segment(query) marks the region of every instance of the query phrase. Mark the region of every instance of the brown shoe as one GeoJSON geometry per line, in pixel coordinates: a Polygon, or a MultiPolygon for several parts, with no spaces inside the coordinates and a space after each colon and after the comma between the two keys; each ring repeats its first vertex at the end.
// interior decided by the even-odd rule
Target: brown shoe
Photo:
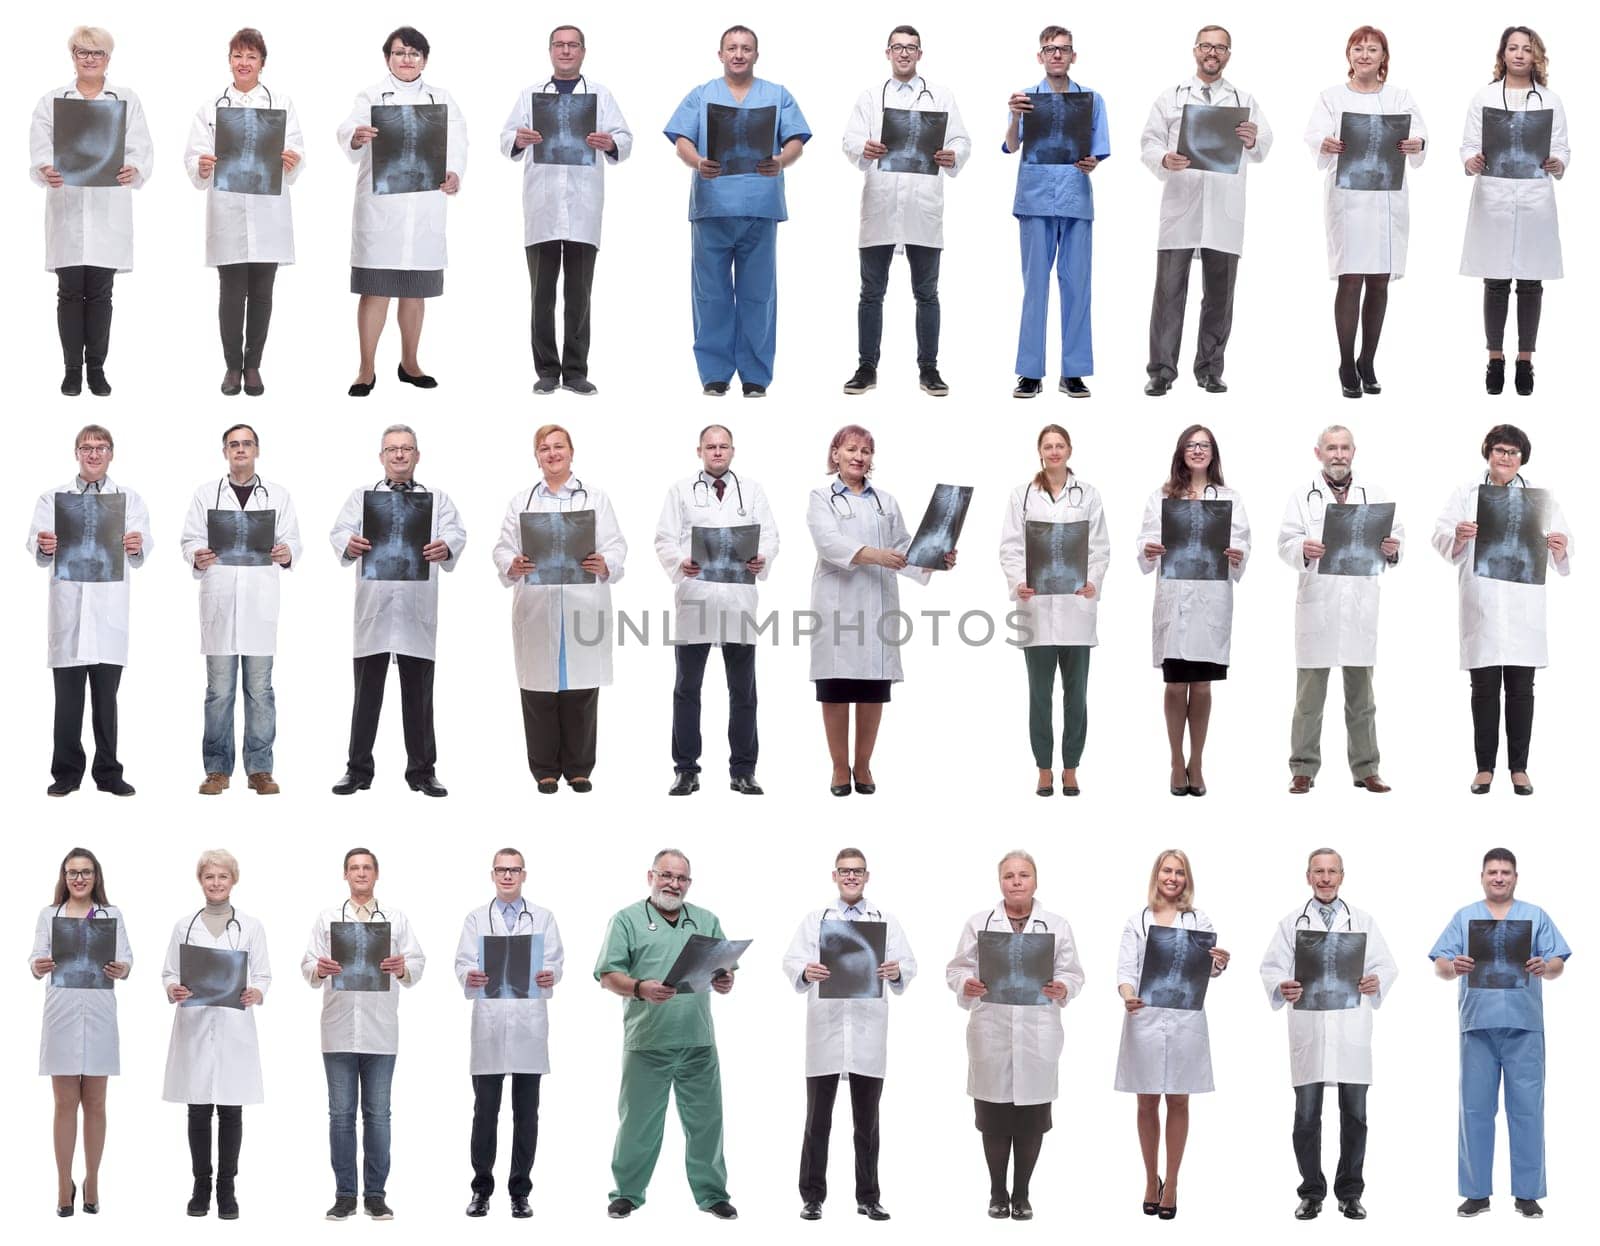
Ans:
{"type": "Polygon", "coordinates": [[[1354,780],[1354,786],[1365,789],[1370,792],[1381,794],[1391,792],[1390,786],[1384,783],[1378,775],[1374,773],[1354,780]]]}
{"type": "Polygon", "coordinates": [[[218,772],[210,772],[206,776],[204,781],[199,785],[198,794],[211,796],[219,794],[230,786],[231,779],[229,775],[218,772]]]}
{"type": "Polygon", "coordinates": [[[270,772],[258,772],[248,775],[248,787],[259,795],[271,795],[280,793],[280,785],[273,780],[270,772]]]}
{"type": "Polygon", "coordinates": [[[1294,775],[1288,790],[1290,794],[1307,794],[1314,786],[1314,779],[1309,776],[1301,775],[1294,775]]]}

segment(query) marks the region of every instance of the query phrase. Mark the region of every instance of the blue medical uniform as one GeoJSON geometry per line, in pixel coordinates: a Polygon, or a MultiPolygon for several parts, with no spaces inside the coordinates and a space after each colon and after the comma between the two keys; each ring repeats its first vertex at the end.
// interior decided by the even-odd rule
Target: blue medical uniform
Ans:
{"type": "MultiPolygon", "coordinates": [[[[701,383],[730,381],[736,371],[743,381],[765,386],[771,383],[776,342],[776,225],[787,218],[783,174],[772,178],[755,173],[704,178],[692,173],[689,215],[691,224],[694,351],[701,383]]],[[[777,107],[774,155],[791,139],[810,140],[811,132],[795,100],[783,86],[755,77],[743,102],[736,101],[722,76],[689,92],[663,130],[669,141],[687,138],[706,156],[706,105],[711,103],[740,108],[777,107]]]]}
{"type": "MultiPolygon", "coordinates": [[[[1042,378],[1046,375],[1045,342],[1048,315],[1050,271],[1055,266],[1059,291],[1061,330],[1060,376],[1092,376],[1091,288],[1093,197],[1089,177],[1073,165],[1031,164],[1020,163],[1012,212],[1019,222],[1024,293],[1015,370],[1020,377],[1042,378]]],[[[1092,94],[1091,154],[1102,162],[1110,157],[1108,129],[1102,97],[1075,82],[1069,82],[1069,91],[1092,94]]],[[[1048,77],[1027,91],[1036,94],[1052,91],[1048,77]]]]}
{"type": "MultiPolygon", "coordinates": [[[[1459,981],[1460,1069],[1458,1185],[1463,1198],[1490,1198],[1492,1186],[1493,1157],[1500,1082],[1504,1078],[1513,1196],[1522,1200],[1546,1197],[1543,1123],[1545,1066],[1541,978],[1531,976],[1525,989],[1473,989],[1464,976],[1459,981]]],[[[1505,919],[1532,921],[1532,956],[1569,959],[1570,948],[1548,915],[1535,906],[1514,900],[1505,919]]],[[[1482,900],[1457,911],[1430,953],[1430,960],[1468,954],[1468,921],[1495,919],[1482,900]]]]}

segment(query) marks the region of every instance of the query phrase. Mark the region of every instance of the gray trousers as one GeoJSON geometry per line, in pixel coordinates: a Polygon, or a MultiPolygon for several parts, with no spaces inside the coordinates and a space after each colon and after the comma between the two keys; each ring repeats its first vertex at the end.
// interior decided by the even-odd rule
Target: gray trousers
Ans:
{"type": "MultiPolygon", "coordinates": [[[[1375,726],[1375,704],[1371,667],[1343,667],[1344,710],[1347,735],[1347,756],[1353,778],[1359,780],[1379,771],[1379,754],[1375,726]]],[[[1291,748],[1290,767],[1292,775],[1316,777],[1321,765],[1320,736],[1330,668],[1303,668],[1296,671],[1296,699],[1291,729],[1291,748]]]]}
{"type": "MultiPolygon", "coordinates": [[[[1192,248],[1157,250],[1156,277],[1149,333],[1148,377],[1171,381],[1176,378],[1191,266],[1195,252],[1192,248]]],[[[1239,255],[1203,248],[1199,249],[1203,288],[1194,369],[1196,377],[1210,375],[1219,378],[1223,375],[1225,350],[1231,331],[1234,292],[1239,255]]]]}

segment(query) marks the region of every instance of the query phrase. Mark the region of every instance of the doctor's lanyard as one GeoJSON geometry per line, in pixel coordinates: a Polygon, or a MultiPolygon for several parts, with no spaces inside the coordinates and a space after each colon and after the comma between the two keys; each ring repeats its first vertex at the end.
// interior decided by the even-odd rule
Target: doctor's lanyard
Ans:
{"type": "MultiPolygon", "coordinates": [[[[270,493],[261,478],[258,473],[252,477],[253,483],[250,495],[252,501],[256,493],[262,494],[264,502],[270,502],[270,493]]],[[[216,492],[214,509],[221,509],[220,501],[224,485],[231,482],[231,477],[225,477],[219,480],[216,492]]]]}
{"type": "MultiPolygon", "coordinates": [[[[527,908],[527,903],[525,899],[520,899],[520,907],[515,921],[506,933],[513,936],[520,927],[521,921],[526,917],[532,925],[533,919],[527,908]]],[[[496,905],[500,902],[496,901],[491,902],[489,908],[489,934],[493,936],[494,916],[496,905]]]]}
{"type": "MultiPolygon", "coordinates": [[[[922,75],[918,74],[914,77],[913,81],[921,84],[913,100],[910,111],[916,111],[921,98],[926,95],[932,103],[936,102],[932,93],[922,75]]],[[[885,80],[880,92],[880,113],[887,109],[887,91],[889,86],[898,80],[891,78],[885,80]]]]}
{"type": "MultiPolygon", "coordinates": [[[[234,107],[226,89],[214,103],[214,107],[234,107]]],[[[267,93],[267,109],[273,109],[273,98],[270,89],[262,82],[261,89],[267,93]]]]}
{"type": "MultiPolygon", "coordinates": [[[[1075,477],[1069,474],[1068,482],[1061,495],[1051,498],[1052,503],[1058,503],[1062,495],[1067,498],[1069,507],[1081,507],[1083,503],[1083,487],[1075,482],[1075,477]]],[[[1022,510],[1022,517],[1026,521],[1028,502],[1028,496],[1032,491],[1037,490],[1049,496],[1048,489],[1042,488],[1035,483],[1031,483],[1025,492],[1022,510]]]]}
{"type": "MultiPolygon", "coordinates": [[[[569,497],[563,500],[555,493],[547,490],[547,495],[558,501],[557,511],[586,509],[588,505],[588,492],[579,477],[571,476],[574,487],[569,488],[569,497]],[[579,494],[583,496],[584,504],[581,508],[576,504],[579,494]],[[561,504],[571,502],[570,506],[561,504]]],[[[533,499],[538,490],[544,482],[542,481],[531,487],[524,510],[530,510],[533,499]]]]}
{"type": "MultiPolygon", "coordinates": [[[[654,919],[651,915],[651,911],[654,907],[648,898],[641,902],[647,918],[647,930],[654,933],[658,928],[654,919]]],[[[682,906],[679,910],[680,917],[679,922],[686,926],[693,926],[698,932],[698,925],[682,906]]],[[[673,922],[668,925],[675,925],[673,922]]]]}
{"type": "MultiPolygon", "coordinates": [[[[709,499],[713,486],[705,480],[706,473],[702,472],[698,475],[691,489],[694,507],[702,509],[710,507],[709,499]]],[[[742,486],[736,474],[730,468],[724,471],[724,476],[731,477],[736,491],[738,517],[743,517],[747,514],[742,494],[742,486]]]]}
{"type": "MultiPolygon", "coordinates": [[[[1310,910],[1312,904],[1321,904],[1314,896],[1304,904],[1301,914],[1295,919],[1295,929],[1299,929],[1302,922],[1306,924],[1306,929],[1313,929],[1310,910]]],[[[1342,898],[1335,896],[1328,907],[1336,909],[1340,907],[1344,909],[1344,921],[1346,930],[1353,930],[1353,920],[1349,906],[1342,898]]]]}
{"type": "MultiPolygon", "coordinates": [[[[1183,918],[1188,915],[1194,922],[1194,929],[1198,931],[1198,918],[1194,916],[1193,910],[1181,910],[1178,915],[1177,927],[1183,929],[1183,918]]],[[[1147,919],[1151,912],[1147,905],[1141,912],[1141,933],[1147,936],[1149,932],[1147,919]]]]}
{"type": "MultiPolygon", "coordinates": [[[[381,919],[386,922],[389,920],[387,916],[374,900],[369,921],[381,919]]],[[[347,920],[346,913],[350,902],[347,898],[341,906],[340,921],[342,922],[347,920]]]]}
{"type": "MultiPolygon", "coordinates": [[[[229,939],[231,950],[238,950],[239,940],[242,936],[242,926],[237,919],[235,907],[230,904],[229,909],[229,917],[224,927],[223,935],[229,939]]],[[[185,945],[189,945],[194,923],[206,912],[204,907],[191,918],[187,928],[184,940],[185,945]]]]}
{"type": "MultiPolygon", "coordinates": [[[[1034,917],[1031,923],[1031,927],[1026,933],[1049,933],[1049,926],[1042,918],[1034,917]]],[[[992,922],[994,914],[992,910],[986,918],[984,929],[987,933],[992,922]]],[[[1007,913],[1008,926],[1013,921],[1007,913]]],[[[1024,933],[1020,931],[1014,931],[1018,933],[1024,933]]]]}
{"type": "MultiPolygon", "coordinates": [[[[1312,512],[1313,504],[1313,498],[1320,502],[1325,514],[1327,502],[1318,482],[1314,480],[1311,489],[1307,491],[1305,498],[1308,513],[1313,523],[1318,522],[1318,517],[1312,512]]],[[[1367,492],[1364,486],[1354,486],[1362,491],[1362,505],[1367,504],[1367,492]]]]}
{"type": "MultiPolygon", "coordinates": [[[[108,908],[97,905],[91,900],[91,904],[83,919],[87,921],[95,920],[97,912],[103,919],[111,919],[108,908]]],[[[56,907],[54,916],[58,918],[62,916],[61,911],[67,901],[64,901],[56,907]]]]}
{"type": "MultiPolygon", "coordinates": [[[[1175,103],[1185,92],[1193,96],[1194,90],[1192,82],[1186,82],[1175,88],[1175,103]]],[[[1229,83],[1226,90],[1234,95],[1236,107],[1244,107],[1236,87],[1229,83]]],[[[1213,106],[1202,100],[1202,106],[1213,106]]]]}
{"type": "MultiPolygon", "coordinates": [[[[1528,111],[1533,97],[1537,96],[1540,101],[1541,111],[1544,107],[1543,95],[1538,89],[1536,84],[1530,76],[1530,84],[1524,99],[1524,105],[1522,111],[1528,111]]],[[[1506,84],[1503,76],[1501,80],[1503,108],[1507,111],[1511,111],[1509,105],[1506,84]]]]}
{"type": "MultiPolygon", "coordinates": [[[[534,91],[539,94],[560,93],[556,77],[551,76],[534,91]]],[[[587,82],[586,76],[580,73],[575,81],[582,84],[582,94],[593,94],[587,82]]],[[[573,94],[580,93],[575,86],[573,94]]]]}

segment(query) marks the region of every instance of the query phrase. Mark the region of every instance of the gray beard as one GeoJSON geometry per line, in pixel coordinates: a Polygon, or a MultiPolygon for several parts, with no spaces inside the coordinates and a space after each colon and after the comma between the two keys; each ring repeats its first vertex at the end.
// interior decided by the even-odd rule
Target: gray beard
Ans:
{"type": "Polygon", "coordinates": [[[674,913],[681,909],[683,902],[683,897],[667,895],[658,890],[653,890],[651,896],[652,904],[660,911],[664,913],[674,913]]]}

